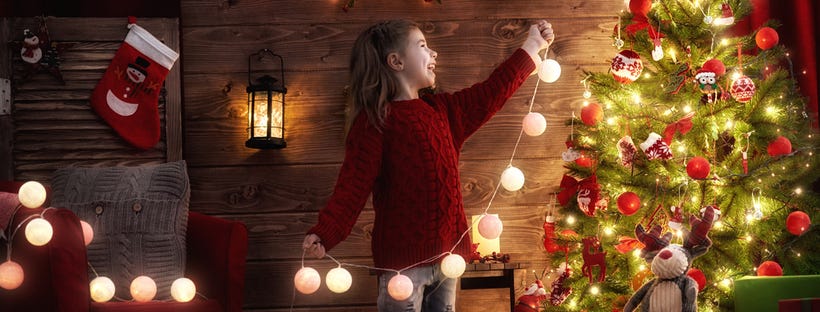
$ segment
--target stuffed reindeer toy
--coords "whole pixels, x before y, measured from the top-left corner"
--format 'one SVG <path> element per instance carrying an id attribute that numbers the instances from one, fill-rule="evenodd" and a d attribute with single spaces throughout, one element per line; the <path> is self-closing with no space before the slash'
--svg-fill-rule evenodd
<path id="1" fill-rule="evenodd" d="M 691 230 L 685 233 L 683 245 L 670 244 L 672 233 L 667 233 L 661 236 L 662 228 L 658 225 L 651 227 L 649 232 L 645 231 L 642 225 L 636 226 L 636 238 L 644 243 L 645 247 L 642 251 L 642 255 L 650 264 L 655 277 L 640 288 L 630 299 L 624 307 L 623 312 L 633 312 L 640 304 L 640 311 L 644 312 L 665 311 L 681 311 L 690 312 L 697 311 L 697 299 L 698 287 L 697 282 L 686 274 L 691 266 L 693 259 L 706 253 L 713 242 L 706 236 L 715 220 L 715 212 L 714 207 L 708 206 L 704 209 L 702 219 L 690 215 L 690 226 Z"/>

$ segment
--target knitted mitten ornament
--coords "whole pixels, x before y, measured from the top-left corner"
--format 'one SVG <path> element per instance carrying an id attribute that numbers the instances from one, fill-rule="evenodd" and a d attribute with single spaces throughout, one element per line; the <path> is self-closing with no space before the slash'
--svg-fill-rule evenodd
<path id="1" fill-rule="evenodd" d="M 91 104 L 96 113 L 104 119 L 121 137 L 136 147 L 143 149 L 151 149 L 159 140 L 161 131 L 158 108 L 158 97 L 166 76 L 178 57 L 178 53 L 169 48 L 146 30 L 136 25 L 135 18 L 129 17 L 129 32 L 112 60 L 103 77 L 96 86 L 91 97 Z"/>
<path id="2" fill-rule="evenodd" d="M 647 140 L 640 144 L 640 148 L 644 151 L 646 155 L 649 160 L 657 159 L 661 159 L 666 160 L 671 159 L 673 156 L 669 147 L 662 139 L 660 135 L 656 133 L 652 132 L 648 136 Z"/>

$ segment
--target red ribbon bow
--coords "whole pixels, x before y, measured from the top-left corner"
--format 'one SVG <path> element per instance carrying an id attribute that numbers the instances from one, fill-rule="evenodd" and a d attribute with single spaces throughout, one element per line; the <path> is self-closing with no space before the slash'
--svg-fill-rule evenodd
<path id="1" fill-rule="evenodd" d="M 693 126 L 692 119 L 696 112 L 690 112 L 681 118 L 677 121 L 668 125 L 663 132 L 664 136 L 663 140 L 666 144 L 671 146 L 671 142 L 676 132 L 679 132 L 683 135 L 690 131 Z"/>
<path id="2" fill-rule="evenodd" d="M 569 202 L 570 198 L 576 194 L 579 190 L 584 189 L 590 190 L 590 194 L 586 195 L 590 198 L 589 208 L 586 210 L 582 209 L 584 213 L 590 216 L 594 215 L 595 206 L 599 199 L 599 195 L 600 187 L 597 182 L 597 176 L 593 174 L 589 177 L 581 180 L 580 181 L 570 176 L 565 174 L 562 179 L 560 186 L 561 190 L 557 196 L 558 200 L 561 205 L 565 205 Z"/>

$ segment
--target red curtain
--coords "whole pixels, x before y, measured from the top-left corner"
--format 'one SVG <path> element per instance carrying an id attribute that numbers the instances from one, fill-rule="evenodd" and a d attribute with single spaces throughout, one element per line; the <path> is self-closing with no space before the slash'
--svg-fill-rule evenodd
<path id="1" fill-rule="evenodd" d="M 818 103 L 817 56 L 816 40 L 814 34 L 820 32 L 816 19 L 819 7 L 811 0 L 752 0 L 753 10 L 751 15 L 739 22 L 735 29 L 741 33 L 747 33 L 754 32 L 770 19 L 774 19 L 783 24 L 777 28 L 779 42 L 787 48 L 790 53 L 790 58 L 793 64 L 793 71 L 801 92 L 807 99 L 806 110 L 812 118 L 814 127 L 818 128 Z"/>

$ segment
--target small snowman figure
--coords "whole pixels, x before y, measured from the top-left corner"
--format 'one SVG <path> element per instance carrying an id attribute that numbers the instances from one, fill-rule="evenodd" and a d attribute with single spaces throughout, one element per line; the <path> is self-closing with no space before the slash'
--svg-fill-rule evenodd
<path id="1" fill-rule="evenodd" d="M 41 42 L 38 36 L 34 35 L 29 29 L 24 29 L 24 36 L 23 45 L 21 51 L 21 57 L 24 62 L 31 64 L 37 64 L 42 59 L 43 53 L 40 44 Z"/>

